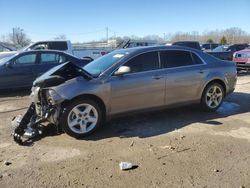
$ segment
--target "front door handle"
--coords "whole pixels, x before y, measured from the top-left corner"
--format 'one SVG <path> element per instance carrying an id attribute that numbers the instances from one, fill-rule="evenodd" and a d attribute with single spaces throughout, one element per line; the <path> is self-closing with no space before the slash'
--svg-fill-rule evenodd
<path id="1" fill-rule="evenodd" d="M 202 74 L 206 71 L 203 70 L 199 70 L 199 73 Z"/>
<path id="2" fill-rule="evenodd" d="M 158 75 L 154 75 L 156 76 L 152 76 L 152 78 L 158 80 L 164 77 L 165 76 Z"/>

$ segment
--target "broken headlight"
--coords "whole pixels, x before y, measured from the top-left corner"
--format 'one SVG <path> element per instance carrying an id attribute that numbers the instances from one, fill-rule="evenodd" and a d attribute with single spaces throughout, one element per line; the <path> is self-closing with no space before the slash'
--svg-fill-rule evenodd
<path id="1" fill-rule="evenodd" d="M 63 99 L 55 90 L 50 89 L 46 91 L 47 101 L 48 103 L 53 105 L 56 104 L 60 103 Z"/>

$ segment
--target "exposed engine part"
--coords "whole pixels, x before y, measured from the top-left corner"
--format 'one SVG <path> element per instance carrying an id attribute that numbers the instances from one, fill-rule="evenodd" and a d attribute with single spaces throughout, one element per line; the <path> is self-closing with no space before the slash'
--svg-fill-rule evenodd
<path id="1" fill-rule="evenodd" d="M 52 69 L 43 75 L 39 77 L 34 81 L 31 94 L 31 98 L 32 102 L 26 113 L 22 116 L 15 117 L 12 121 L 12 125 L 14 125 L 14 131 L 13 135 L 14 141 L 20 144 L 24 144 L 23 138 L 32 139 L 42 134 L 45 127 L 41 123 L 49 123 L 55 126 L 58 134 L 62 132 L 61 127 L 59 127 L 59 118 L 62 110 L 61 105 L 63 98 L 54 91 L 52 87 L 62 84 L 68 80 L 78 77 L 83 78 L 88 80 L 92 79 L 92 76 L 79 66 L 76 64 L 71 62 L 67 62 Z"/>

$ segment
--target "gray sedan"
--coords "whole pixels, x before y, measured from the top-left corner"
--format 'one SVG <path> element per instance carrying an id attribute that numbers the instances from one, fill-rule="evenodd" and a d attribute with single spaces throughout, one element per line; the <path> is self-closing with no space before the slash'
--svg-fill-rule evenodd
<path id="1" fill-rule="evenodd" d="M 82 137 L 91 133 L 101 126 L 106 119 L 116 114 L 135 111 L 176 106 L 197 103 L 201 105 L 204 110 L 211 112 L 216 111 L 222 103 L 225 96 L 234 91 L 237 78 L 237 73 L 235 63 L 228 61 L 223 61 L 197 50 L 185 47 L 171 46 L 173 47 L 159 46 L 152 47 L 139 47 L 114 51 L 90 63 L 83 68 L 71 63 L 66 63 L 54 68 L 37 79 L 34 83 L 32 91 L 32 97 L 35 110 L 35 117 L 44 120 L 62 127 L 65 132 L 74 137 Z"/>

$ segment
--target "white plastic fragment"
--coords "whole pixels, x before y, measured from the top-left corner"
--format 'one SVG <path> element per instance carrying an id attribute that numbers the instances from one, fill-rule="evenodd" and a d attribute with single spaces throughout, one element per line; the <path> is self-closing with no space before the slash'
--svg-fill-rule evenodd
<path id="1" fill-rule="evenodd" d="M 128 162 L 121 162 L 119 165 L 120 169 L 123 170 L 127 170 L 132 168 L 133 167 L 132 163 Z"/>

